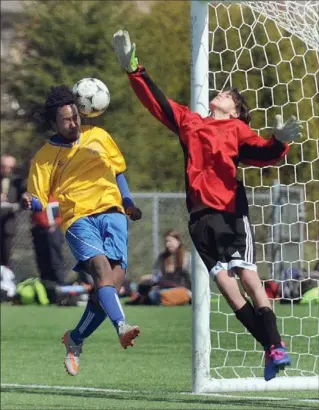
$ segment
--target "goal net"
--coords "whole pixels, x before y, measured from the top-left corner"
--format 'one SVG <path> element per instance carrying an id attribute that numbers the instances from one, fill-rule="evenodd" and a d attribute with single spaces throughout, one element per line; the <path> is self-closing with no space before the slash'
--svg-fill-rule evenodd
<path id="1" fill-rule="evenodd" d="M 264 355 L 262 349 L 239 323 L 200 263 L 195 270 L 193 284 L 193 393 L 214 392 L 319 389 L 319 322 L 318 317 L 319 241 L 319 159 L 319 130 L 318 123 L 319 109 L 318 88 L 319 6 L 316 1 L 277 1 L 213 2 L 193 1 L 191 22 L 192 40 L 192 109 L 206 116 L 211 92 L 238 86 L 252 108 L 252 127 L 262 136 L 270 136 L 275 115 L 280 113 L 285 121 L 293 114 L 303 122 L 303 139 L 291 144 L 287 157 L 277 165 L 261 169 L 254 167 L 243 167 L 239 169 L 240 178 L 244 181 L 250 206 L 250 214 L 256 239 L 257 264 L 259 273 L 269 293 L 277 319 L 279 329 L 292 357 L 292 365 L 268 383 L 263 380 Z"/>

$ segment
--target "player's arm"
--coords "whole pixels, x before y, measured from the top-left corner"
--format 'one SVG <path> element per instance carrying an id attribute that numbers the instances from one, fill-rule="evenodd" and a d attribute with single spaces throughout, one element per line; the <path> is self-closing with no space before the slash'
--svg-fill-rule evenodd
<path id="1" fill-rule="evenodd" d="M 48 164 L 43 161 L 38 157 L 36 156 L 32 162 L 31 167 L 29 173 L 27 185 L 27 191 L 22 196 L 22 204 L 24 209 L 28 209 L 37 212 L 41 211 L 47 207 L 50 190 L 50 177 L 51 173 Z"/>
<path id="2" fill-rule="evenodd" d="M 139 65 L 135 52 L 136 47 L 135 43 L 131 44 L 129 32 L 121 30 L 114 34 L 112 41 L 112 45 L 114 50 L 117 55 L 121 65 L 127 72 L 132 87 L 136 95 L 145 107 L 148 109 L 151 114 L 177 135 L 179 134 L 179 129 L 184 117 L 189 111 L 188 107 L 179 104 L 170 99 L 166 98 L 164 94 L 156 85 L 146 72 L 145 68 Z"/>
<path id="3" fill-rule="evenodd" d="M 142 217 L 142 212 L 139 208 L 135 206 L 132 195 L 129 188 L 127 181 L 124 174 L 122 173 L 116 175 L 116 181 L 122 197 L 122 201 L 125 212 L 130 218 L 133 221 L 140 220 Z"/>
<path id="4" fill-rule="evenodd" d="M 261 167 L 275 164 L 285 156 L 289 150 L 288 142 L 297 140 L 301 137 L 302 125 L 295 117 L 290 117 L 288 121 L 283 124 L 281 116 L 279 114 L 275 119 L 275 123 L 272 137 L 268 140 L 265 139 L 259 136 L 247 125 L 241 122 L 239 129 L 239 161 L 248 165 L 259 166 Z"/>

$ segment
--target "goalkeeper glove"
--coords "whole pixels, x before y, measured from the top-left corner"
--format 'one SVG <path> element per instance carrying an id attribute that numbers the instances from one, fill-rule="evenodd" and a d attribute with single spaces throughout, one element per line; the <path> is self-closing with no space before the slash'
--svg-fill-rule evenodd
<path id="1" fill-rule="evenodd" d="M 112 44 L 113 49 L 117 55 L 121 65 L 126 71 L 126 72 L 131 73 L 137 70 L 138 66 L 138 60 L 135 55 L 136 45 L 135 43 L 131 44 L 129 33 L 126 31 L 119 30 L 113 35 Z"/>
<path id="2" fill-rule="evenodd" d="M 295 118 L 297 117 L 292 116 L 284 123 L 282 123 L 282 115 L 276 115 L 275 117 L 274 128 L 273 133 L 276 139 L 283 143 L 294 141 L 302 137 L 302 125 L 300 121 Z"/>

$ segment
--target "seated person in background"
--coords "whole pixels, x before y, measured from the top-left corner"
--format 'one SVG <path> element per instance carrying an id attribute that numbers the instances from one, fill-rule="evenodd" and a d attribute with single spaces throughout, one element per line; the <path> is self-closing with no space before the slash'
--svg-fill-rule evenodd
<path id="1" fill-rule="evenodd" d="M 137 294 L 126 304 L 157 304 L 172 305 L 189 303 L 191 299 L 191 253 L 185 250 L 179 233 L 173 230 L 170 230 L 164 234 L 165 247 L 164 251 L 160 253 L 153 266 L 153 274 L 142 276 L 138 285 Z"/>

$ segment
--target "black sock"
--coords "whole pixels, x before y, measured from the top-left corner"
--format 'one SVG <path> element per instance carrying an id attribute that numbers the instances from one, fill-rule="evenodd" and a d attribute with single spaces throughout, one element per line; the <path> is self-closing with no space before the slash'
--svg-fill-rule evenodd
<path id="1" fill-rule="evenodd" d="M 260 331 L 260 327 L 257 322 L 257 318 L 255 310 L 249 301 L 247 301 L 245 305 L 240 309 L 236 311 L 235 312 L 236 317 L 258 342 L 263 346 L 264 346 L 263 334 Z"/>
<path id="2" fill-rule="evenodd" d="M 263 345 L 265 350 L 270 348 L 273 344 L 275 348 L 282 347 L 280 334 L 279 334 L 276 322 L 276 317 L 274 313 L 271 308 L 265 307 L 257 309 L 256 314 L 257 321 L 260 333 L 264 335 Z"/>

